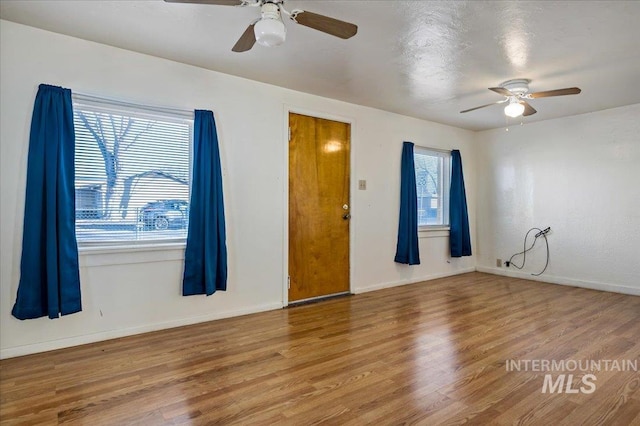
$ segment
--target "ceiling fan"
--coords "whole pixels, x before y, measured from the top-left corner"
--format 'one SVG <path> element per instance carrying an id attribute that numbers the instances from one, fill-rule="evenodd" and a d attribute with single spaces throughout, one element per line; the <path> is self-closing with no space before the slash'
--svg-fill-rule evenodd
<path id="1" fill-rule="evenodd" d="M 172 3 L 188 3 L 246 7 L 261 7 L 261 17 L 250 24 L 231 50 L 237 52 L 244 52 L 250 50 L 256 42 L 267 47 L 280 45 L 285 41 L 286 29 L 282 20 L 283 13 L 296 23 L 343 39 L 351 38 L 358 32 L 355 24 L 307 11 L 296 9 L 289 12 L 284 7 L 284 0 L 163 0 Z"/>
<path id="2" fill-rule="evenodd" d="M 529 83 L 532 81 L 528 79 L 516 79 L 503 82 L 497 87 L 493 87 L 488 89 L 505 96 L 505 99 L 492 103 L 460 111 L 464 113 L 497 104 L 508 103 L 504 110 L 505 114 L 510 117 L 527 116 L 533 115 L 537 112 L 526 100 L 548 97 L 580 94 L 582 90 L 576 87 L 529 93 Z"/>

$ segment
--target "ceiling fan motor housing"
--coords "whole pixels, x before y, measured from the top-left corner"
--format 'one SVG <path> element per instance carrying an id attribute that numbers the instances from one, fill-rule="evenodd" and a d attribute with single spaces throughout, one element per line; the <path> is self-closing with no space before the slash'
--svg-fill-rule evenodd
<path id="1" fill-rule="evenodd" d="M 514 79 L 510 80 L 504 82 L 500 84 L 500 88 L 501 87 L 508 90 L 512 93 L 520 96 L 526 94 L 529 90 L 529 84 L 531 80 L 527 79 Z"/>

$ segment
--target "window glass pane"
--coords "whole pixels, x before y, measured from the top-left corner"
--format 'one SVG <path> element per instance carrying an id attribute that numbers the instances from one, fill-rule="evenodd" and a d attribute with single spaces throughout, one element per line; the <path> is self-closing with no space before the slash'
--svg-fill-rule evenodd
<path id="1" fill-rule="evenodd" d="M 190 165 L 190 152 L 192 128 L 192 120 L 166 115 L 131 111 L 115 107 L 74 103 L 74 121 L 76 137 L 75 166 L 76 208 L 76 235 L 79 243 L 123 243 L 142 240 L 181 240 L 186 238 L 189 205 Z"/>
<path id="2" fill-rule="evenodd" d="M 450 158 L 450 154 L 418 147 L 414 147 L 414 158 L 416 178 L 418 209 L 418 226 L 448 225 L 448 207 Z"/>

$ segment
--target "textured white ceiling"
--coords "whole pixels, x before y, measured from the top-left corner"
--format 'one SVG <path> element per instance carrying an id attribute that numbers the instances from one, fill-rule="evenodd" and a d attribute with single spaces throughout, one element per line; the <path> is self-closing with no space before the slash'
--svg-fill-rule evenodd
<path id="1" fill-rule="evenodd" d="M 506 126 L 506 119 L 499 105 L 463 114 L 458 111 L 503 99 L 487 89 L 512 78 L 529 78 L 531 92 L 577 86 L 584 91 L 579 95 L 531 100 L 538 113 L 525 119 L 524 123 L 640 103 L 640 90 L 637 85 L 640 68 L 640 1 L 428 1 L 286 0 L 287 10 L 303 9 L 355 23 L 359 28 L 358 34 L 350 40 L 342 40 L 287 21 L 287 41 L 280 47 L 267 48 L 257 45 L 247 53 L 232 53 L 231 48 L 250 22 L 260 15 L 258 8 L 166 3 L 162 0 L 132 1 L 65 0 L 27 1 L 1 0 L 0 18 L 52 31 L 297 90 L 468 129 L 477 130 Z"/>

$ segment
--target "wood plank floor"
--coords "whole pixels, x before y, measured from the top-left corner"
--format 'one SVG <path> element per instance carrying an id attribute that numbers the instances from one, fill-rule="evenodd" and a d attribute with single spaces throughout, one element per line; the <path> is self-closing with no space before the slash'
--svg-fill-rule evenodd
<path id="1" fill-rule="evenodd" d="M 542 393 L 545 371 L 507 371 L 506 360 L 638 360 L 640 356 L 640 297 L 592 291 L 477 273 L 463 275 L 275 311 L 217 321 L 13 359 L 0 361 L 0 422 L 4 424 L 88 424 L 92 425 L 179 424 L 307 425 L 317 423 L 348 425 L 447 424 L 640 425 L 640 374 L 636 371 L 597 371 L 594 393 Z M 574 388 L 579 388 L 585 371 L 574 371 Z M 562 373 L 552 372 L 554 381 Z"/>

